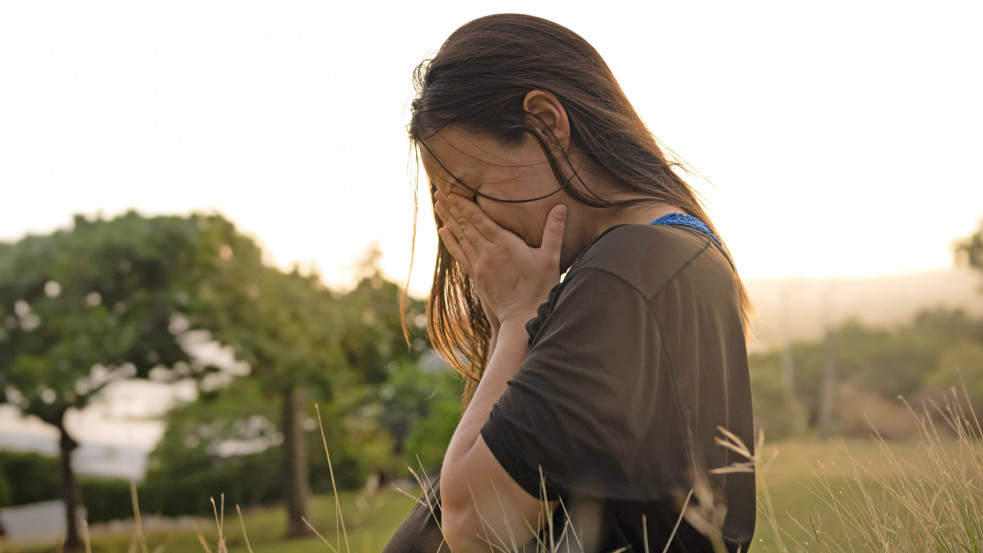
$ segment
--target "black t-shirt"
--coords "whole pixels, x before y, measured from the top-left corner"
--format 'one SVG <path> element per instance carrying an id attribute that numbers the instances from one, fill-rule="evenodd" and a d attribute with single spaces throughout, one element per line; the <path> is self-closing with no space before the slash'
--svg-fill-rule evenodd
<path id="1" fill-rule="evenodd" d="M 753 533 L 755 517 L 754 473 L 713 473 L 709 471 L 748 460 L 715 442 L 724 427 L 753 449 L 753 431 L 748 366 L 735 274 L 727 256 L 711 238 L 696 230 L 682 227 L 623 225 L 608 230 L 586 248 L 530 324 L 530 351 L 480 431 L 492 453 L 513 479 L 531 495 L 563 500 L 553 524 L 569 522 L 575 531 L 598 535 L 595 547 L 606 552 L 626 545 L 640 552 L 647 537 L 650 550 L 662 550 L 679 518 L 680 507 L 692 488 L 690 517 L 679 524 L 669 551 L 711 551 L 710 542 L 695 529 L 705 523 L 720 529 L 728 549 L 747 551 Z M 400 527 L 386 551 L 412 551 L 413 533 Z"/>

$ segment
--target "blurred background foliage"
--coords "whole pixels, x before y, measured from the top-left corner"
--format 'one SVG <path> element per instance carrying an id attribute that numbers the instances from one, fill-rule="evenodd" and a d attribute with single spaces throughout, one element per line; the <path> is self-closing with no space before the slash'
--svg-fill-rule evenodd
<path id="1" fill-rule="evenodd" d="M 372 475 L 378 483 L 408 474 L 407 466 L 418 462 L 405 446 L 420 448 L 428 469 L 434 469 L 453 428 L 459 388 L 423 340 L 422 303 L 409 297 L 406 310 L 413 348 L 407 345 L 400 322 L 399 287 L 378 271 L 378 252 L 368 252 L 355 288 L 342 294 L 326 288 L 316 271 L 282 270 L 267 263 L 258 244 L 221 216 L 147 217 L 131 212 L 111 220 L 76 218 L 73 228 L 0 246 L 0 400 L 59 429 L 61 461 L 40 479 L 21 456 L 6 453 L 0 467 L 0 504 L 19 504 L 60 497 L 69 505 L 86 504 L 91 521 L 129 515 L 129 492 L 128 482 L 76 481 L 70 460 L 77 444 L 64 424 L 67 411 L 83 408 L 107 386 L 128 379 L 196 383 L 198 399 L 168 412 L 166 434 L 151 457 L 150 470 L 140 486 L 147 510 L 167 514 L 208 511 L 210 497 L 224 493 L 242 506 L 284 500 L 288 507 L 288 536 L 307 533 L 303 521 L 311 491 L 325 491 L 330 481 L 313 405 L 318 403 L 339 486 L 359 487 Z M 200 353 L 201 346 L 215 343 L 232 349 L 238 366 L 226 367 Z M 77 521 L 71 520 L 66 545 L 77 544 Z M 452 421 L 432 421 L 448 414 Z"/>
<path id="2" fill-rule="evenodd" d="M 836 367 L 836 408 L 834 412 L 834 433 L 846 436 L 870 435 L 876 428 L 890 437 L 909 437 L 914 428 L 893 429 L 895 418 L 908 419 L 905 406 L 897 399 L 904 396 L 913 405 L 939 397 L 953 387 L 960 388 L 960 377 L 965 383 L 973 405 L 979 413 L 983 407 L 983 319 L 971 317 L 961 310 L 936 309 L 921 312 L 912 322 L 892 329 L 868 328 L 853 320 L 833 330 L 836 340 L 833 360 Z M 766 438 L 776 440 L 816 432 L 820 417 L 820 403 L 823 373 L 829 360 L 826 341 L 816 340 L 789 344 L 794 376 L 791 383 L 784 377 L 782 367 L 785 352 L 780 350 L 753 353 L 749 356 L 756 426 L 766 431 Z"/>

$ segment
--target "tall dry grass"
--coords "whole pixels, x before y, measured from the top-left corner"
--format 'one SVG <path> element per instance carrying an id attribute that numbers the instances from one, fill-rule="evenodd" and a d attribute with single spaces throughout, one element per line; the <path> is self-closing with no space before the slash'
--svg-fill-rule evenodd
<path id="1" fill-rule="evenodd" d="M 979 552 L 983 541 L 983 429 L 966 391 L 952 388 L 940 403 L 926 402 L 917 409 L 904 402 L 918 426 L 918 440 L 914 450 L 901 454 L 877 434 L 881 461 L 878 465 L 855 458 L 844 447 L 849 463 L 849 478 L 845 484 L 834 484 L 821 468 L 814 473 L 817 484 L 810 488 L 815 499 L 833 513 L 833 521 L 811 516 L 806 520 L 794 520 L 791 529 L 780 527 L 765 486 L 759 500 L 761 513 L 772 528 L 777 549 L 784 552 L 812 551 L 853 552 L 858 551 L 912 553 L 939 552 Z M 767 472 L 759 467 L 758 478 Z"/>

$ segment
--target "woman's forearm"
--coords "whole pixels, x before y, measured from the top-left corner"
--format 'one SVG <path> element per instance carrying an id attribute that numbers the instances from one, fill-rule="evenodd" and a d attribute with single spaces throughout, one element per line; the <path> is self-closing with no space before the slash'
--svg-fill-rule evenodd
<path id="1" fill-rule="evenodd" d="M 510 478 L 480 438 L 480 431 L 496 401 L 506 390 L 508 380 L 516 374 L 528 351 L 528 337 L 523 323 L 516 321 L 503 323 L 496 336 L 485 372 L 470 404 L 453 435 L 445 457 L 441 473 L 442 501 L 445 537 L 455 553 L 477 550 L 488 551 L 488 545 L 481 536 L 513 536 L 520 544 L 534 536 L 529 530 L 530 523 L 534 527 L 543 507 L 539 500 L 529 495 Z"/>
<path id="2" fill-rule="evenodd" d="M 473 397 L 458 426 L 449 444 L 444 463 L 446 470 L 449 460 L 451 464 L 472 447 L 492 407 L 505 390 L 509 379 L 514 376 L 525 357 L 528 350 L 528 336 L 523 324 L 516 322 L 506 322 L 497 332 L 493 332 L 486 369 Z"/>

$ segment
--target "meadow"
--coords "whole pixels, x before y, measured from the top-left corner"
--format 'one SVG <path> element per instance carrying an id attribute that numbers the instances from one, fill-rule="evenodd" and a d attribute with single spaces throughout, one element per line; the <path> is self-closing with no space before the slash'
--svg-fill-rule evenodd
<path id="1" fill-rule="evenodd" d="M 954 463 L 978 474 L 980 470 L 980 445 L 964 436 L 961 440 L 942 432 L 910 440 L 883 442 L 877 439 L 822 440 L 814 439 L 794 439 L 765 445 L 759 449 L 759 514 L 752 551 L 873 551 L 872 541 L 863 535 L 879 525 L 878 516 L 891 516 L 890 505 L 920 500 L 910 489 L 906 498 L 891 492 L 892 482 L 930 477 L 933 471 L 948 471 L 927 485 L 939 491 L 937 501 L 945 500 L 945 489 L 954 483 L 948 479 L 963 477 L 940 463 Z M 96 534 L 91 538 L 92 553 L 220 551 L 218 525 L 223 526 L 222 537 L 228 551 L 267 553 L 306 553 L 339 551 L 347 553 L 374 553 L 380 551 L 415 501 L 393 488 L 384 488 L 371 496 L 363 492 L 341 492 L 337 500 L 347 532 L 340 532 L 334 495 L 316 495 L 311 506 L 311 525 L 323 536 L 284 541 L 285 514 L 282 508 L 255 508 L 243 512 L 240 521 L 234 506 L 226 505 L 224 520 L 202 519 L 198 524 L 207 549 L 194 529 L 149 533 L 145 537 L 134 533 Z M 52 551 L 51 547 L 10 548 L 5 551 L 31 553 Z M 775 520 L 769 520 L 766 498 L 770 500 Z M 418 495 L 419 487 L 404 491 Z M 971 497 L 976 492 L 961 488 Z M 880 515 L 867 511 L 880 508 Z M 906 550 L 892 545 L 888 550 Z M 885 550 L 886 543 L 876 549 Z"/>

